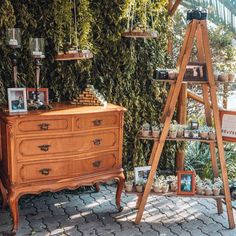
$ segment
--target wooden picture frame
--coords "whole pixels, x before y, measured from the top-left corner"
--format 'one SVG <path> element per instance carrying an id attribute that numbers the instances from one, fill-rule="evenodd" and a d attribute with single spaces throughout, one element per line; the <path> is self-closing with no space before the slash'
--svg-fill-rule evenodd
<path id="1" fill-rule="evenodd" d="M 49 102 L 48 88 L 39 88 L 39 96 L 40 100 L 46 104 L 50 103 Z M 27 88 L 26 91 L 27 95 L 27 99 L 32 99 L 32 95 L 33 96 L 32 94 L 35 92 L 35 88 Z"/>
<path id="2" fill-rule="evenodd" d="M 8 88 L 8 100 L 9 112 L 12 113 L 23 112 L 27 112 L 27 106 L 26 93 L 26 89 L 24 88 Z"/>
<path id="3" fill-rule="evenodd" d="M 135 182 L 136 184 L 141 180 L 147 181 L 151 168 L 151 166 L 145 166 L 141 167 L 135 167 L 134 170 L 135 178 Z M 142 178 L 141 176 L 142 174 Z"/>
<path id="4" fill-rule="evenodd" d="M 222 110 L 220 110 L 220 120 L 221 124 L 222 134 L 223 141 L 230 142 L 236 142 L 236 111 Z"/>
<path id="5" fill-rule="evenodd" d="M 178 183 L 177 194 L 180 195 L 195 195 L 195 172 L 193 171 L 177 171 L 177 179 Z"/>

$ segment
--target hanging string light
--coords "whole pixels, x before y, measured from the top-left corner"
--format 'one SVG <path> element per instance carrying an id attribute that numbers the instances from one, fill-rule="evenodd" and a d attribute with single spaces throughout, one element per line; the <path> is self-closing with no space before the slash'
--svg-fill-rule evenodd
<path id="1" fill-rule="evenodd" d="M 60 51 L 59 47 L 58 49 L 58 53 L 55 57 L 55 60 L 61 61 L 76 60 L 90 59 L 93 58 L 93 55 L 91 51 L 87 49 L 79 50 L 78 30 L 77 21 L 77 11 L 76 0 L 70 0 L 70 6 L 72 6 L 73 15 L 70 21 L 69 31 L 69 43 L 66 43 L 70 46 L 69 50 L 64 51 Z M 73 32 L 72 27 L 72 20 L 74 23 L 74 32 Z M 74 41 L 73 38 L 73 34 L 74 33 Z"/>
<path id="2" fill-rule="evenodd" d="M 138 4 L 136 0 L 132 0 L 129 5 L 128 9 L 127 18 L 127 27 L 126 31 L 122 34 L 123 37 L 134 38 L 145 38 L 143 39 L 150 38 L 157 38 L 157 31 L 155 31 L 154 26 L 152 3 L 152 1 L 151 0 L 139 1 L 139 8 L 141 7 L 140 6 L 144 5 L 144 9 L 143 22 L 141 22 L 137 20 L 140 16 L 138 16 Z"/>

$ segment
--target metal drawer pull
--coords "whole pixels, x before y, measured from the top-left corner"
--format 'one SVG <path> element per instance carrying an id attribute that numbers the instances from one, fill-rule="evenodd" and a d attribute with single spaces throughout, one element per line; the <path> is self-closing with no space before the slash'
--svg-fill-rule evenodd
<path id="1" fill-rule="evenodd" d="M 93 163 L 94 168 L 95 167 L 99 167 L 101 165 L 101 161 L 96 161 L 94 162 Z"/>
<path id="2" fill-rule="evenodd" d="M 96 126 L 100 126 L 102 124 L 102 120 L 98 119 L 97 119 L 93 121 L 92 121 L 95 127 Z"/>
<path id="3" fill-rule="evenodd" d="M 39 147 L 41 151 L 45 151 L 45 152 L 49 151 L 49 147 L 52 145 L 45 145 L 47 144 L 38 146 Z"/>
<path id="4" fill-rule="evenodd" d="M 40 169 L 39 172 L 43 175 L 49 175 L 49 172 L 52 170 L 48 168 L 42 168 L 44 169 Z"/>
<path id="5" fill-rule="evenodd" d="M 99 145 L 101 144 L 102 139 L 96 139 L 94 140 L 93 141 L 94 145 L 98 146 Z"/>
<path id="6" fill-rule="evenodd" d="M 46 123 L 42 123 L 38 125 L 40 128 L 40 130 L 48 130 L 49 129 L 49 125 L 51 124 Z"/>

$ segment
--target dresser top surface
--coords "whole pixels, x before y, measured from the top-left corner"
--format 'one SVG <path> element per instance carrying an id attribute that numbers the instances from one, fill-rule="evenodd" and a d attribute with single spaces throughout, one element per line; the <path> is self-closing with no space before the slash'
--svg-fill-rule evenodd
<path id="1" fill-rule="evenodd" d="M 121 111 L 125 111 L 127 110 L 123 107 L 117 105 L 111 104 L 108 103 L 106 106 L 87 106 L 75 105 L 64 103 L 52 103 L 53 109 L 49 110 L 38 110 L 23 112 L 17 113 L 19 112 L 11 113 L 10 113 L 8 109 L 5 107 L 1 107 L 0 114 L 10 118 L 18 117 L 33 116 L 37 115 L 38 116 L 49 116 L 70 115 L 98 113 L 104 112 Z"/>

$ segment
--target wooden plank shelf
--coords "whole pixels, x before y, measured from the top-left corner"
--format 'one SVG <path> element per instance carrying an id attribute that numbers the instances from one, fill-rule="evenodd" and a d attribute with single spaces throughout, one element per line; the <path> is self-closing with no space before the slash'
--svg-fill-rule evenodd
<path id="1" fill-rule="evenodd" d="M 175 141 L 179 142 L 178 141 L 180 142 L 187 141 L 185 142 L 190 141 L 195 141 L 209 143 L 214 143 L 217 141 L 215 140 L 206 139 L 196 138 L 187 138 L 181 137 L 183 138 L 178 138 L 172 139 L 174 138 L 167 137 L 166 140 L 169 141 Z M 143 140 L 150 140 L 159 141 L 159 138 L 155 138 L 151 136 L 145 137 L 141 135 L 139 135 L 139 138 Z"/>
<path id="2" fill-rule="evenodd" d="M 190 84 L 188 83 L 193 84 L 209 84 L 209 82 L 207 81 L 193 80 L 191 81 L 182 81 L 182 84 Z M 165 82 L 169 83 L 174 84 L 178 81 L 177 80 L 163 79 L 153 79 L 154 81 L 161 82 Z"/>
<path id="3" fill-rule="evenodd" d="M 199 194 L 191 195 L 182 195 L 178 194 L 175 192 L 159 193 L 157 193 L 152 190 L 150 191 L 150 195 L 162 196 L 167 197 L 183 197 L 200 198 L 207 198 L 220 199 L 224 199 L 225 197 L 224 195 L 220 195 L 216 196 L 212 195 L 197 195 Z M 125 190 L 126 194 L 134 194 L 140 196 L 138 195 L 143 195 L 143 192 L 140 193 L 140 192 L 135 191 L 135 188 L 132 188 L 134 189 L 130 192 L 126 191 Z"/>

